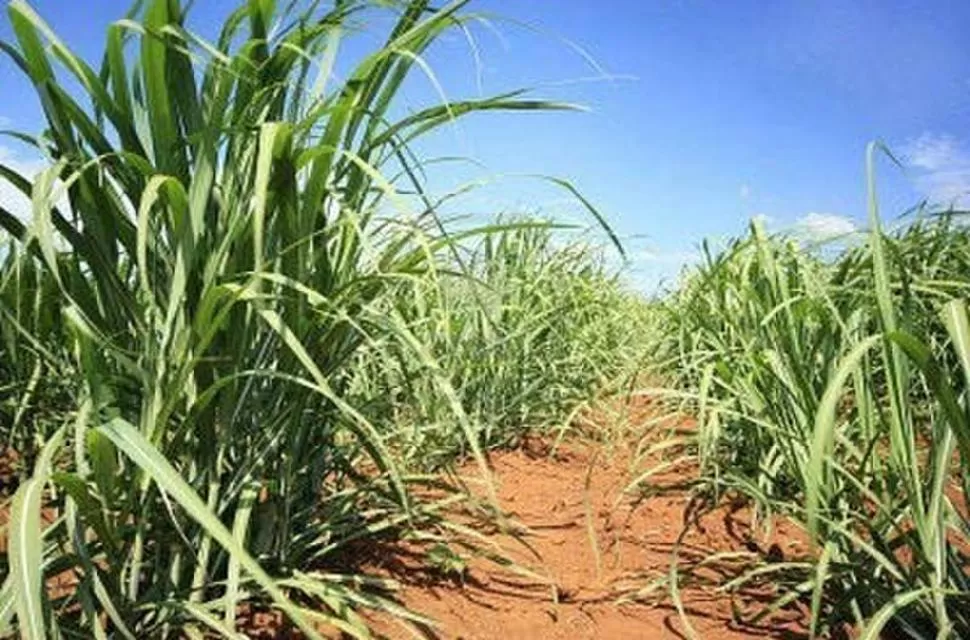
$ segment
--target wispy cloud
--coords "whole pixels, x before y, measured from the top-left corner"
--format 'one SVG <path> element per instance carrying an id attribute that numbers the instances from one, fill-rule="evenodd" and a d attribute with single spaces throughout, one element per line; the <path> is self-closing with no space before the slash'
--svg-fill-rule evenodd
<path id="1" fill-rule="evenodd" d="M 739 191 L 739 196 L 742 200 L 746 200 L 750 198 L 752 193 L 752 190 L 749 184 L 740 184 Z"/>
<path id="2" fill-rule="evenodd" d="M 643 264 L 670 266 L 681 266 L 697 260 L 700 254 L 696 251 L 658 251 L 651 249 L 644 249 L 635 256 L 634 261 Z"/>
<path id="3" fill-rule="evenodd" d="M 771 215 L 764 213 L 758 213 L 751 216 L 750 220 L 753 222 L 757 222 L 766 227 L 771 227 L 776 225 L 777 218 Z"/>
<path id="4" fill-rule="evenodd" d="M 956 164 L 965 164 L 970 161 L 970 157 L 954 137 L 947 135 L 937 135 L 927 132 L 903 145 L 903 156 L 911 166 L 933 171 L 937 171 L 948 168 Z"/>
<path id="5" fill-rule="evenodd" d="M 964 143 L 950 135 L 942 135 L 926 132 L 921 135 L 904 143 L 900 148 L 902 161 L 916 172 L 914 178 L 916 187 L 931 203 L 949 206 L 970 206 L 970 151 Z"/>
<path id="6" fill-rule="evenodd" d="M 698 250 L 676 249 L 669 249 L 646 247 L 631 252 L 626 273 L 630 284 L 645 293 L 652 294 L 658 293 L 666 287 L 676 281 L 685 268 L 700 261 L 701 255 Z"/>
<path id="7" fill-rule="evenodd" d="M 812 239 L 823 240 L 852 233 L 856 230 L 856 225 L 850 218 L 836 214 L 811 212 L 796 220 L 796 228 L 799 232 Z"/>

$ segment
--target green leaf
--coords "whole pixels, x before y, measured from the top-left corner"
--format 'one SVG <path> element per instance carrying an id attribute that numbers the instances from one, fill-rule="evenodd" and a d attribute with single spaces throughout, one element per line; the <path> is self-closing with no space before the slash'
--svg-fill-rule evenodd
<path id="1" fill-rule="evenodd" d="M 825 463 L 831 452 L 835 437 L 835 429 L 838 417 L 836 410 L 846 382 L 868 351 L 884 339 L 879 335 L 869 337 L 858 344 L 842 359 L 834 373 L 830 376 L 816 413 L 809 460 L 805 474 L 806 482 L 806 512 L 809 533 L 814 543 L 819 541 L 818 521 L 819 509 L 823 498 L 822 494 L 827 488 Z"/>
<path id="2" fill-rule="evenodd" d="M 880 638 L 885 625 L 900 611 L 914 602 L 930 594 L 932 590 L 928 588 L 919 589 L 896 595 L 888 602 L 868 621 L 859 636 L 859 640 L 876 640 Z"/>
<path id="3" fill-rule="evenodd" d="M 9 549 L 8 554 L 18 627 L 22 638 L 26 640 L 47 640 L 47 631 L 45 605 L 46 598 L 43 571 L 43 543 L 41 523 L 41 515 L 43 492 L 50 474 L 53 457 L 62 445 L 64 430 L 63 426 L 48 440 L 36 465 L 32 477 L 19 487 L 12 502 L 9 524 Z"/>
<path id="4" fill-rule="evenodd" d="M 306 619 L 297 606 L 293 604 L 260 565 L 247 552 L 171 465 L 145 437 L 129 423 L 119 418 L 115 418 L 98 429 L 147 474 L 152 478 L 159 488 L 170 496 L 232 556 L 236 557 L 243 569 L 262 587 L 275 603 L 310 639 L 323 640 L 321 636 Z"/>

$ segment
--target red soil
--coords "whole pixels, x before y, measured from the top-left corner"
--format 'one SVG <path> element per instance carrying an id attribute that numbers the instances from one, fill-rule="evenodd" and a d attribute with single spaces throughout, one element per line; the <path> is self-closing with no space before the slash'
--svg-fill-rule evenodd
<path id="1" fill-rule="evenodd" d="M 525 527 L 520 543 L 511 536 L 491 531 L 488 537 L 516 562 L 547 579 L 523 577 L 484 558 L 468 558 L 463 578 L 448 580 L 429 566 L 424 556 L 399 545 L 380 549 L 368 562 L 372 570 L 394 578 L 404 585 L 396 597 L 408 608 L 426 615 L 440 624 L 423 632 L 430 638 L 478 639 L 585 638 L 690 638 L 663 581 L 669 572 L 673 550 L 678 542 L 682 571 L 679 584 L 684 611 L 699 639 L 805 638 L 805 613 L 799 606 L 784 609 L 758 626 L 740 624 L 732 611 L 751 613 L 775 599 L 769 587 L 751 588 L 734 595 L 716 591 L 715 586 L 757 563 L 786 561 L 806 550 L 795 527 L 780 522 L 771 539 L 759 543 L 752 538 L 746 510 L 726 504 L 700 513 L 687 488 L 693 469 L 681 466 L 649 478 L 652 486 L 666 485 L 668 489 L 652 495 L 624 493 L 631 478 L 630 452 L 609 452 L 601 445 L 574 445 L 562 450 L 556 459 L 528 450 L 494 454 L 491 459 L 501 509 Z M 370 617 L 377 632 L 391 638 L 414 637 L 409 631 L 379 615 Z M 733 558 L 698 568 L 697 562 L 725 552 L 735 553 Z M 658 587 L 638 598 L 630 598 L 653 583 Z M 476 478 L 475 467 L 466 466 L 462 476 Z M 596 552 L 589 532 L 595 531 Z M 656 456 L 642 464 L 657 464 Z"/>
<path id="2" fill-rule="evenodd" d="M 755 626 L 737 621 L 775 599 L 770 580 L 730 595 L 715 587 L 755 565 L 794 559 L 807 550 L 797 529 L 781 522 L 767 541 L 752 534 L 748 510 L 727 503 L 707 509 L 691 495 L 690 482 L 696 473 L 689 463 L 673 466 L 649 478 L 650 493 L 625 491 L 631 480 L 663 459 L 656 454 L 634 464 L 632 452 L 599 444 L 569 444 L 551 457 L 541 442 L 520 450 L 491 454 L 491 462 L 499 507 L 517 526 L 516 536 L 500 532 L 493 526 L 477 524 L 489 543 L 532 574 L 530 578 L 482 557 L 468 557 L 461 577 L 447 576 L 429 564 L 426 551 L 401 543 L 366 548 L 357 559 L 368 572 L 392 578 L 403 586 L 391 595 L 406 607 L 436 621 L 435 626 L 420 630 L 425 637 L 462 639 L 603 638 L 690 638 L 672 600 L 666 582 L 674 548 L 678 549 L 680 567 L 679 587 L 684 611 L 697 637 L 702 639 L 805 638 L 805 608 L 794 604 Z M 276 612 L 243 611 L 243 624 L 248 636 L 260 638 L 298 637 Z M 386 615 L 364 614 L 378 635 L 393 639 L 414 637 L 414 629 L 406 629 Z M 465 465 L 458 473 L 472 485 L 479 478 L 475 465 Z M 487 522 L 485 518 L 472 518 L 467 510 L 456 516 L 469 524 Z M 713 563 L 716 554 L 731 553 L 732 557 Z M 666 449 L 667 459 L 676 457 L 675 449 Z M 0 529 L 7 514 L 0 508 Z M 65 585 L 49 584 L 55 593 Z"/>

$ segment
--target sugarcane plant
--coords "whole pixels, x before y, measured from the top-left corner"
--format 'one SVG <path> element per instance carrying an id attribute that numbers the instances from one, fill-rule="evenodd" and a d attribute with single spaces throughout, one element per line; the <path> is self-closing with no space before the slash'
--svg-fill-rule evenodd
<path id="1" fill-rule="evenodd" d="M 484 471 L 479 442 L 449 379 L 388 296 L 435 283 L 442 260 L 452 261 L 455 242 L 426 192 L 413 142 L 439 127 L 478 111 L 562 109 L 570 105 L 532 99 L 520 91 L 401 110 L 396 96 L 415 71 L 435 79 L 425 54 L 447 32 L 467 33 L 478 18 L 459 0 L 436 7 L 426 0 L 302 2 L 245 1 L 227 18 L 216 41 L 206 41 L 190 27 L 188 6 L 177 0 L 148 0 L 108 27 L 100 67 L 77 56 L 24 0 L 13 0 L 7 9 L 15 41 L 1 44 L 5 55 L 35 89 L 47 126 L 41 135 L 16 134 L 47 163 L 37 177 L 0 165 L 0 174 L 32 204 L 26 220 L 0 201 L 0 225 L 12 239 L 0 285 L 5 384 L 27 408 L 59 378 L 70 381 L 69 404 L 32 421 L 37 430 L 25 437 L 20 418 L 4 433 L 37 453 L 11 504 L 0 611 L 0 633 L 16 629 L 24 637 L 166 637 L 212 633 L 238 638 L 242 611 L 273 607 L 308 637 L 319 637 L 324 627 L 362 638 L 369 635 L 357 607 L 387 608 L 404 619 L 424 620 L 363 589 L 364 577 L 330 571 L 326 561 L 347 541 L 393 529 L 420 526 L 434 508 L 411 497 L 411 478 L 379 428 L 347 398 L 361 346 L 392 342 L 443 399 Z M 341 44 L 362 25 L 388 22 L 392 24 L 382 46 L 350 64 L 342 61 Z"/>

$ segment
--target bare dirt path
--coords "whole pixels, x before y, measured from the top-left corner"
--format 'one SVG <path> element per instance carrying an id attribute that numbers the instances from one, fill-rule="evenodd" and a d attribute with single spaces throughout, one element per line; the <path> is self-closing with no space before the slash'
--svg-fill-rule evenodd
<path id="1" fill-rule="evenodd" d="M 471 526 L 478 526 L 488 541 L 532 575 L 524 575 L 485 558 L 466 555 L 463 574 L 446 575 L 428 562 L 428 552 L 401 544 L 381 545 L 362 552 L 358 569 L 393 579 L 403 587 L 392 596 L 402 605 L 435 620 L 437 624 L 418 632 L 429 639 L 482 640 L 673 638 L 696 638 L 718 640 L 759 638 L 806 639 L 806 615 L 803 607 L 786 608 L 757 624 L 741 624 L 738 614 L 751 614 L 775 598 L 770 582 L 730 594 L 715 588 L 748 567 L 790 559 L 806 551 L 799 530 L 780 521 L 768 540 L 752 534 L 746 509 L 726 503 L 706 509 L 693 498 L 689 486 L 696 473 L 689 460 L 668 466 L 648 479 L 646 492 L 626 492 L 632 479 L 661 462 L 678 459 L 677 447 L 657 447 L 660 452 L 635 462 L 630 448 L 587 442 L 568 442 L 551 457 L 548 442 L 536 442 L 519 450 L 492 453 L 490 459 L 500 509 L 519 527 L 514 536 L 480 524 L 488 520 L 464 519 Z M 256 614 L 246 634 L 256 638 L 301 637 L 282 626 L 278 613 Z M 394 640 L 415 637 L 415 631 L 379 614 L 366 614 L 377 636 Z M 694 633 L 689 633 L 671 598 L 668 579 L 674 547 L 679 550 L 681 603 Z M 458 469 L 471 485 L 479 477 L 474 464 Z M 0 529 L 6 519 L 5 509 L 0 509 Z"/>
<path id="2" fill-rule="evenodd" d="M 469 559 L 463 579 L 444 580 L 421 556 L 398 549 L 384 549 L 371 560 L 372 568 L 401 582 L 405 586 L 398 596 L 401 603 L 438 621 L 439 625 L 424 632 L 429 637 L 447 639 L 691 638 L 669 596 L 666 579 L 678 538 L 681 562 L 688 567 L 679 580 L 682 604 L 697 638 L 805 638 L 805 614 L 797 608 L 784 610 L 758 625 L 741 625 L 732 611 L 750 612 L 772 600 L 771 587 L 751 588 L 733 596 L 713 588 L 742 566 L 779 561 L 800 550 L 799 531 L 781 522 L 770 540 L 752 539 L 745 510 L 727 504 L 706 511 L 684 531 L 685 514 L 696 510 L 685 487 L 634 496 L 624 491 L 635 474 L 628 451 L 611 451 L 600 444 L 571 445 L 552 459 L 542 450 L 504 452 L 491 455 L 501 508 L 528 529 L 522 537 L 529 550 L 512 537 L 495 532 L 489 536 L 518 563 L 548 577 L 545 583 L 515 573 L 481 557 Z M 650 478 L 651 486 L 684 484 L 692 469 L 676 466 Z M 379 618 L 373 620 L 378 632 L 390 638 L 414 637 L 399 626 Z M 734 560 L 702 565 L 720 553 L 735 553 Z M 631 603 L 622 600 L 640 589 L 642 597 Z M 654 457 L 643 462 L 639 470 L 659 461 Z M 469 465 L 463 472 L 474 478 L 475 470 Z"/>

